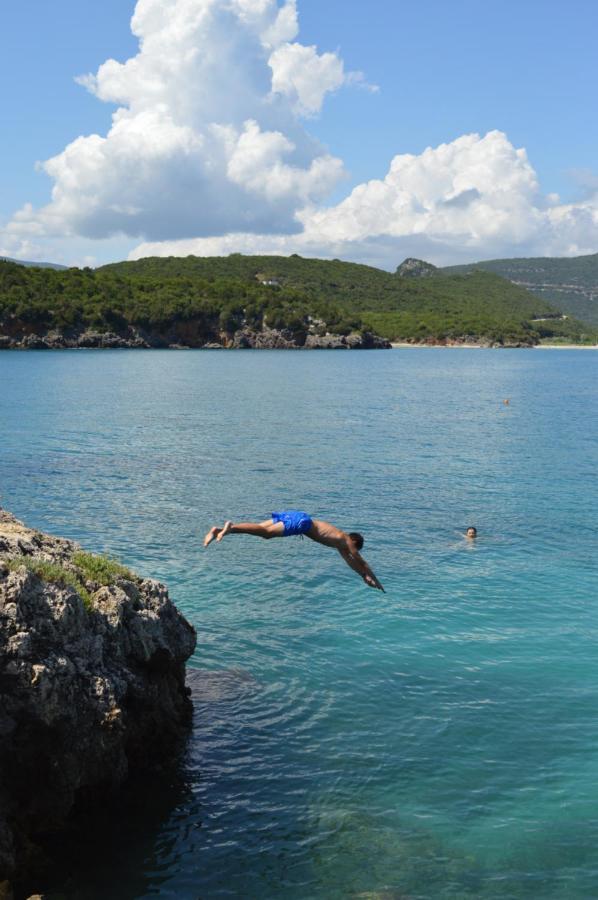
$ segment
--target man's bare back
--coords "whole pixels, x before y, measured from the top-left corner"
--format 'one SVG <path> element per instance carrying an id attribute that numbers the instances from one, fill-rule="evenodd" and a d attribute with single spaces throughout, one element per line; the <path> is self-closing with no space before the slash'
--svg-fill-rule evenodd
<path id="1" fill-rule="evenodd" d="M 355 532 L 348 533 L 325 521 L 313 519 L 304 512 L 295 510 L 287 510 L 279 513 L 273 513 L 272 518 L 259 523 L 243 523 L 235 524 L 228 520 L 222 528 L 214 526 L 209 530 L 204 539 L 204 546 L 208 547 L 215 539 L 218 543 L 228 534 L 248 534 L 267 539 L 298 534 L 305 535 L 315 542 L 337 550 L 348 566 L 360 575 L 367 585 L 383 591 L 384 589 L 365 560 L 359 553 L 364 543 L 362 535 Z"/>

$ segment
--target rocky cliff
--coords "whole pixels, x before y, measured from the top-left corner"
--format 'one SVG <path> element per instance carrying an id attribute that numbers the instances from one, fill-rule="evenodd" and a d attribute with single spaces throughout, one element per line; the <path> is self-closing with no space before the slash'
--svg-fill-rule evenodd
<path id="1" fill-rule="evenodd" d="M 46 838 L 60 830 L 76 804 L 93 804 L 120 786 L 130 771 L 159 766 L 186 735 L 192 706 L 185 685 L 185 663 L 196 646 L 195 630 L 174 607 L 163 584 L 138 577 L 113 561 L 84 552 L 74 543 L 29 529 L 8 513 L 0 509 L 0 886 L 5 880 L 33 888 L 32 879 L 49 864 L 44 848 Z"/>
<path id="2" fill-rule="evenodd" d="M 22 323 L 8 330 L 5 323 L 3 334 L 0 324 L 0 350 L 55 349 L 147 349 L 153 348 L 198 349 L 388 349 L 391 345 L 386 339 L 368 332 L 357 332 L 346 335 L 331 333 L 320 334 L 264 327 L 260 330 L 244 327 L 231 334 L 206 331 L 190 322 L 176 324 L 164 331 L 153 331 L 129 327 L 120 332 L 82 331 L 72 330 L 67 332 L 39 328 L 34 331 Z"/>

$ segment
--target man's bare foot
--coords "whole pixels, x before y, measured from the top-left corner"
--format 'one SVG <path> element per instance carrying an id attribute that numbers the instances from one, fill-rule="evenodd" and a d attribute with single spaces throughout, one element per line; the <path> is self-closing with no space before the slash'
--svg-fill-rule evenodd
<path id="1" fill-rule="evenodd" d="M 224 527 L 221 529 L 219 529 L 219 533 L 216 537 L 217 542 L 220 542 L 223 538 L 225 536 L 230 533 L 233 523 L 230 521 L 226 521 Z"/>
<path id="2" fill-rule="evenodd" d="M 212 527 L 205 536 L 204 541 L 204 547 L 208 547 L 211 542 L 215 539 L 221 530 L 220 528 L 216 527 Z"/>

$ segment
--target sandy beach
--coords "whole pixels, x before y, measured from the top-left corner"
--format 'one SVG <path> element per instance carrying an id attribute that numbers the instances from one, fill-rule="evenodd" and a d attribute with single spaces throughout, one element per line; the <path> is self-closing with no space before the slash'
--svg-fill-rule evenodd
<path id="1" fill-rule="evenodd" d="M 405 342 L 391 342 L 392 349 L 434 349 L 438 348 L 449 349 L 505 349 L 501 348 L 490 347 L 484 344 L 476 343 L 434 344 L 417 344 Z M 567 350 L 598 350 L 598 344 L 592 345 L 566 344 L 540 344 L 524 349 Z"/>
<path id="2" fill-rule="evenodd" d="M 489 349 L 486 345 L 475 343 L 449 344 L 432 344 L 400 342 L 391 342 L 391 347 L 394 349 L 434 349 L 438 348 L 451 349 Z"/>
<path id="3" fill-rule="evenodd" d="M 561 350 L 598 350 L 598 344 L 592 345 L 561 344 L 539 344 L 533 349 Z"/>

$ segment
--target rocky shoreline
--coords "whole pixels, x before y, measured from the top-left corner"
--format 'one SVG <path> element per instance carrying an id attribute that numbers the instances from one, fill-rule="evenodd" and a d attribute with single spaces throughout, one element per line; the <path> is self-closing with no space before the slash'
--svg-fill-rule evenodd
<path id="1" fill-rule="evenodd" d="M 0 508 L 0 898 L 21 897 L 42 888 L 53 863 L 47 847 L 66 827 L 74 809 L 94 809 L 122 786 L 131 773 L 152 772 L 154 778 L 189 734 L 192 706 L 185 680 L 185 664 L 196 646 L 196 631 L 175 608 L 164 584 L 138 577 L 113 561 L 84 552 L 76 543 L 30 529 Z"/>
<path id="2" fill-rule="evenodd" d="M 388 340 L 369 332 L 357 332 L 346 335 L 331 333 L 322 334 L 290 331 L 286 329 L 265 329 L 258 331 L 247 328 L 240 329 L 232 334 L 223 333 L 205 334 L 193 328 L 174 327 L 166 332 L 152 332 L 130 327 L 125 332 L 76 331 L 64 332 L 56 330 L 33 332 L 21 327 L 9 333 L 0 333 L 0 350 L 121 349 L 293 349 L 315 350 L 320 349 L 388 349 L 392 346 Z"/>

